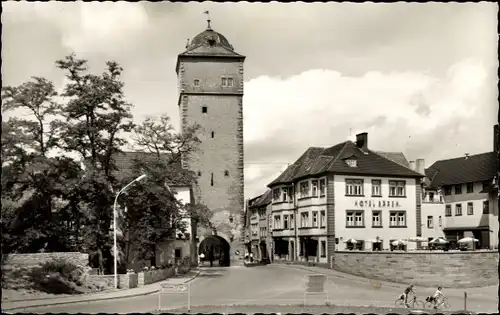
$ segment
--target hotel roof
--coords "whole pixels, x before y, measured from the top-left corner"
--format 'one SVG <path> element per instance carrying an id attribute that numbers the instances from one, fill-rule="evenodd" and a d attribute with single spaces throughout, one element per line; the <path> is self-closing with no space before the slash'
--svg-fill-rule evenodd
<path id="1" fill-rule="evenodd" d="M 489 152 L 470 156 L 437 161 L 425 170 L 426 174 L 430 181 L 430 187 L 436 188 L 441 186 L 458 184 L 490 180 L 496 176 L 497 168 L 496 164 L 497 160 L 496 154 L 493 152 Z"/>
<path id="2" fill-rule="evenodd" d="M 328 148 L 312 147 L 306 150 L 298 160 L 287 168 L 282 174 L 267 186 L 270 187 L 279 184 L 291 183 L 304 178 L 330 173 L 365 176 L 389 176 L 400 177 L 421 178 L 425 176 L 410 169 L 408 165 L 408 162 L 402 153 L 373 151 L 368 149 L 361 150 L 353 141 L 347 141 Z M 354 168 L 345 163 L 347 159 L 355 159 L 357 164 Z"/>

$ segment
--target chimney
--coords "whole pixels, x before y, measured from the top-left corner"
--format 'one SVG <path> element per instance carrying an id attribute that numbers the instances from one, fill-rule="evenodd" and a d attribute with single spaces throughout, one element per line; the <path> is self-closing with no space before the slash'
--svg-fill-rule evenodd
<path id="1" fill-rule="evenodd" d="M 494 145 L 493 151 L 496 153 L 498 153 L 499 147 L 498 136 L 499 138 L 499 126 L 498 124 L 494 126 L 494 138 L 493 136 L 494 141 L 493 145 Z"/>
<path id="2" fill-rule="evenodd" d="M 415 161 L 409 161 L 409 166 L 411 170 L 415 170 Z"/>
<path id="3" fill-rule="evenodd" d="M 423 159 L 418 159 L 417 158 L 416 163 L 415 171 L 423 175 L 425 175 L 425 160 Z"/>
<path id="4" fill-rule="evenodd" d="M 367 151 L 368 147 L 368 133 L 364 132 L 356 135 L 356 145 L 363 151 Z"/>

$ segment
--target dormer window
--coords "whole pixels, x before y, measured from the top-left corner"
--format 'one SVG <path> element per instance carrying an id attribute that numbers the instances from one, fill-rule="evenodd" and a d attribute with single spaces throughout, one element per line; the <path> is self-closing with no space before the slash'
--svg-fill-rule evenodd
<path id="1" fill-rule="evenodd" d="M 193 83 L 195 84 L 193 85 L 197 87 L 200 86 L 200 80 L 199 79 L 195 79 Z"/>
<path id="2" fill-rule="evenodd" d="M 355 159 L 348 159 L 344 161 L 346 162 L 346 164 L 350 167 L 357 167 L 357 160 Z"/>
<path id="3" fill-rule="evenodd" d="M 209 39 L 207 40 L 209 41 L 207 41 L 210 47 L 211 47 L 215 46 L 216 42 L 215 39 L 211 38 Z"/>

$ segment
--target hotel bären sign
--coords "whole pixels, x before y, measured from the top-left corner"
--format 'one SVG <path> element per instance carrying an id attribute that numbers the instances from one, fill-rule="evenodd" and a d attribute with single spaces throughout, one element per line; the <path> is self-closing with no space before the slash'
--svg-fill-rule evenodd
<path id="1" fill-rule="evenodd" d="M 370 207 L 383 208 L 388 208 L 388 207 L 392 208 L 396 208 L 400 207 L 399 201 L 379 200 L 357 200 L 353 203 L 355 207 L 365 207 L 372 208 Z"/>

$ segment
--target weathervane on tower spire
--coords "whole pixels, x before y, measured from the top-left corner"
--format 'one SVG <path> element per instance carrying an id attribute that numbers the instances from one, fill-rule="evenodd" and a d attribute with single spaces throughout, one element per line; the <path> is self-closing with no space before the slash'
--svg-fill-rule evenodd
<path id="1" fill-rule="evenodd" d="M 207 11 L 206 11 L 203 13 L 207 15 L 207 22 L 208 24 L 207 29 L 210 30 L 211 28 L 210 23 L 211 21 L 210 17 L 208 9 Z"/>

